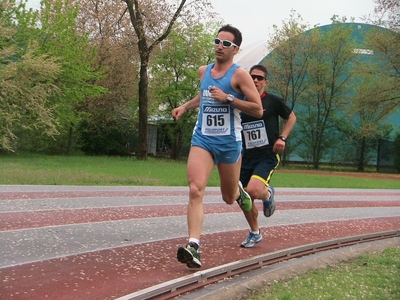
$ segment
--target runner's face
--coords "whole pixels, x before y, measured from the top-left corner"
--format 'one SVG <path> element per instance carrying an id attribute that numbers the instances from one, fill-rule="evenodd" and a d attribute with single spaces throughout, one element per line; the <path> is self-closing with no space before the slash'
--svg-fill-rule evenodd
<path id="1" fill-rule="evenodd" d="M 261 95 L 265 89 L 265 86 L 266 88 L 268 82 L 263 71 L 256 69 L 254 69 L 250 74 L 253 78 L 254 76 L 253 81 L 256 87 L 260 94 Z"/>
<path id="2" fill-rule="evenodd" d="M 226 61 L 233 60 L 233 56 L 238 52 L 239 47 L 235 46 L 229 47 L 228 48 L 224 47 L 222 42 L 218 44 L 220 45 L 214 45 L 215 51 L 215 53 L 217 61 Z M 229 32 L 222 31 L 218 34 L 217 38 L 223 41 L 225 40 L 234 43 L 234 36 L 233 34 Z"/>

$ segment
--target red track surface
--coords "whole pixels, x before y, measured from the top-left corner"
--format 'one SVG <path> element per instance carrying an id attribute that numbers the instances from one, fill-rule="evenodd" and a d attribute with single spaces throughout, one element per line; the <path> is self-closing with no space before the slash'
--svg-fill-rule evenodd
<path id="1" fill-rule="evenodd" d="M 1 280 L 0 299 L 4 300 L 15 299 L 69 299 L 73 300 L 112 299 L 167 281 L 199 271 L 190 269 L 176 261 L 176 250 L 178 246 L 187 243 L 185 238 L 174 238 L 162 241 L 152 242 L 75 255 L 61 257 L 53 259 L 1 268 L 0 273 Z M 297 246 L 336 238 L 390 230 L 400 229 L 400 216 L 375 218 L 311 223 L 263 228 L 264 241 L 251 250 L 237 247 L 247 234 L 248 229 L 203 235 L 202 240 L 202 256 L 203 270 L 245 258 Z M 0 228 L 2 232 L 49 226 L 127 219 L 149 218 L 186 215 L 186 204 L 175 204 L 168 206 L 143 206 L 99 208 L 17 212 L 4 212 L 0 214 L 1 220 Z M 303 201 L 293 202 L 277 201 L 277 211 L 297 209 L 304 209 L 305 213 L 312 214 L 312 209 L 323 208 L 388 207 L 400 207 L 399 192 L 388 192 L 384 194 L 395 200 L 373 201 Z M 89 197 L 134 197 L 139 195 L 132 192 L 64 192 L 60 193 L 14 192 L 0 193 L 0 200 Z M 205 205 L 206 214 L 237 212 L 237 207 L 214 203 Z M 345 192 L 321 193 L 321 197 L 340 196 Z M 287 192 L 286 195 L 298 195 L 302 193 Z M 182 193 L 159 193 L 170 196 Z M 318 195 L 319 192 L 312 191 L 307 194 Z M 156 192 L 149 192 L 148 196 L 156 196 Z M 146 197 L 146 192 L 140 192 L 140 196 Z M 257 205 L 261 210 L 261 205 L 258 201 Z M 362 195 L 362 191 L 354 193 Z M 270 217 L 272 225 L 274 217 Z"/>

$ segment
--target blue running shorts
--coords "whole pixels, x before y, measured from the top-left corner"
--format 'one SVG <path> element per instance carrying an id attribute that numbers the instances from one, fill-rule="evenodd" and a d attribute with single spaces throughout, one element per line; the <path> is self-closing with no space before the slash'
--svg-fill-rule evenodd
<path id="1" fill-rule="evenodd" d="M 236 163 L 239 159 L 241 154 L 242 146 L 242 141 L 236 141 L 232 143 L 222 144 L 213 144 L 207 143 L 197 135 L 193 135 L 191 143 L 191 146 L 197 146 L 202 148 L 206 150 L 211 153 L 214 159 L 214 164 L 223 163 L 229 164 Z"/>

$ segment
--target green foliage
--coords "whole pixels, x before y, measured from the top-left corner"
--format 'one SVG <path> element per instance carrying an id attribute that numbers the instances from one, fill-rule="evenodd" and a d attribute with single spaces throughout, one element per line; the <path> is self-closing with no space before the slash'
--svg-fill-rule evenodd
<path id="1" fill-rule="evenodd" d="M 17 5 L 12 1 L 1 1 L 0 25 L 2 29 L 0 33 L 0 42 L 3 46 L 0 53 L 1 64 L 0 97 L 1 101 L 0 132 L 1 148 L 12 151 L 16 149 L 27 149 L 31 151 L 41 151 L 47 148 L 54 149 L 54 142 L 58 145 L 65 144 L 70 140 L 75 123 L 79 122 L 82 114 L 79 107 L 88 97 L 95 97 L 104 92 L 102 88 L 91 83 L 99 77 L 99 73 L 95 72 L 93 61 L 95 53 L 91 47 L 87 36 L 78 32 L 75 28 L 75 20 L 77 13 L 77 8 L 70 5 L 70 1 L 56 0 L 58 1 L 43 1 L 41 13 L 26 9 L 24 1 Z"/>
<path id="2" fill-rule="evenodd" d="M 336 109 L 342 105 L 343 101 L 343 95 L 348 92 L 348 87 L 346 83 L 351 75 L 350 70 L 351 65 L 350 61 L 353 56 L 352 52 L 355 47 L 351 37 L 352 30 L 343 24 L 336 24 L 330 30 L 314 29 L 310 34 L 311 43 L 313 43 L 312 52 L 307 69 L 307 79 L 310 83 L 305 93 L 305 97 L 301 103 L 305 108 L 303 117 L 306 121 L 306 127 L 303 127 L 305 145 L 311 155 L 311 158 L 315 168 L 318 168 L 320 162 L 326 155 L 329 148 L 337 142 L 333 137 L 334 126 L 333 119 Z"/>
<path id="3" fill-rule="evenodd" d="M 298 100 L 299 102 L 308 88 L 309 84 L 305 79 L 307 74 L 306 70 L 309 58 L 312 53 L 310 50 L 311 45 L 309 37 L 302 34 L 309 29 L 309 25 L 303 24 L 301 16 L 292 11 L 289 19 L 283 22 L 281 29 L 274 25 L 275 32 L 270 38 L 268 45 L 269 49 L 273 52 L 270 57 L 261 62 L 266 65 L 269 72 L 269 90 L 282 96 L 288 106 L 293 110 Z"/>
<path id="4" fill-rule="evenodd" d="M 360 58 L 352 71 L 354 78 L 351 83 L 353 87 L 352 93 L 347 96 L 346 104 L 340 108 L 340 115 L 343 116 L 343 120 L 338 126 L 339 131 L 345 134 L 344 140 L 350 143 L 353 148 L 352 151 L 354 158 L 350 161 L 358 165 L 358 170 L 362 171 L 366 164 L 376 152 L 377 146 L 376 142 L 379 137 L 388 137 L 393 129 L 393 124 L 386 124 L 389 115 L 395 113 L 399 103 L 400 96 L 398 88 L 398 79 L 396 74 L 392 55 L 396 52 L 395 36 L 391 31 L 384 29 L 364 26 L 363 31 L 365 38 L 362 48 L 370 50 L 368 55 L 361 53 L 357 54 Z"/>
<path id="5" fill-rule="evenodd" d="M 388 137 L 394 125 L 386 124 L 387 117 L 396 112 L 399 102 L 399 48 L 400 36 L 388 30 L 367 25 L 358 25 L 346 23 L 346 18 L 332 17 L 333 25 L 317 28 L 307 31 L 308 26 L 301 23 L 301 16 L 292 13 L 291 18 L 284 22 L 281 29 L 276 28 L 269 45 L 272 51 L 263 62 L 270 71 L 270 90 L 283 96 L 288 105 L 293 108 L 297 116 L 296 133 L 292 135 L 291 146 L 301 158 L 318 168 L 321 161 L 338 162 L 338 156 L 345 163 L 355 163 L 360 171 L 376 156 L 378 137 Z"/>
<path id="6" fill-rule="evenodd" d="M 149 99 L 147 91 L 149 86 L 149 61 L 154 49 L 160 45 L 169 35 L 175 23 L 179 18 L 183 24 L 195 24 L 202 20 L 202 16 L 209 18 L 208 12 L 211 2 L 207 0 L 189 1 L 187 4 L 185 0 L 176 1 L 176 5 L 171 5 L 170 1 L 163 0 L 161 1 L 149 1 L 145 2 L 134 0 L 124 0 L 127 6 L 127 10 L 130 18 L 131 24 L 134 29 L 137 42 L 138 50 L 140 54 L 139 97 L 139 141 L 137 153 L 137 157 L 141 159 L 147 159 L 147 155 L 148 109 Z"/>
<path id="7" fill-rule="evenodd" d="M 297 139 L 295 135 L 291 140 L 297 150 L 297 154 L 305 160 L 313 163 L 315 168 L 319 167 L 319 162 L 328 156 L 330 149 L 337 144 L 335 137 L 335 125 L 334 118 L 336 109 L 340 106 L 344 99 L 344 95 L 348 89 L 347 82 L 350 75 L 349 71 L 351 67 L 349 64 L 354 46 L 351 36 L 352 31 L 336 18 L 332 19 L 335 25 L 328 30 L 317 28 L 310 31 L 305 31 L 310 27 L 302 23 L 301 15 L 296 15 L 292 12 L 290 19 L 283 23 L 282 29 L 275 28 L 275 32 L 269 45 L 273 52 L 264 62 L 271 74 L 271 90 L 281 95 L 298 116 L 296 132 L 300 133 L 301 138 Z"/>
<path id="8" fill-rule="evenodd" d="M 59 63 L 53 58 L 46 54 L 38 54 L 38 45 L 35 40 L 20 42 L 19 35 L 23 21 L 18 19 L 20 10 L 24 10 L 24 5 L 13 6 L 13 1 L 1 1 L 0 6 L 0 111 L 0 149 L 5 149 L 13 152 L 18 146 L 18 141 L 24 133 L 37 132 L 36 139 L 45 136 L 55 137 L 59 133 L 57 129 L 58 121 L 56 117 L 56 106 L 48 102 L 49 98 L 57 94 L 59 90 L 56 82 L 61 70 Z M 33 15 L 26 11 L 25 16 L 29 17 Z"/>
<path id="9" fill-rule="evenodd" d="M 79 139 L 81 150 L 90 155 L 116 155 L 125 156 L 129 155 L 129 129 L 130 127 L 127 123 L 125 127 L 120 124 L 125 121 L 121 119 L 117 125 L 118 120 L 114 119 L 107 119 L 100 123 L 90 124 L 85 121 L 81 122 L 79 130 L 80 134 Z"/>
<path id="10" fill-rule="evenodd" d="M 269 67 L 272 74 L 271 88 L 281 94 L 292 109 L 297 104 L 295 111 L 298 116 L 297 129 L 301 136 L 300 142 L 294 141 L 299 154 L 304 160 L 312 162 L 315 168 L 319 167 L 319 162 L 326 157 L 330 148 L 336 144 L 334 123 L 333 118 L 337 109 L 343 101 L 343 95 L 348 89 L 347 82 L 350 75 L 350 62 L 354 45 L 351 36 L 351 29 L 335 20 L 336 25 L 327 30 L 317 28 L 307 32 L 302 31 L 308 27 L 300 24 L 301 17 L 292 15 L 290 20 L 284 24 L 282 31 L 277 30 L 270 46 L 277 47 L 269 59 L 265 59 L 265 64 Z"/>
<path id="11" fill-rule="evenodd" d="M 84 113 L 80 108 L 87 98 L 95 98 L 105 92 L 105 89 L 93 83 L 101 78 L 101 74 L 95 70 L 97 69 L 95 63 L 96 53 L 95 49 L 91 46 L 87 34 L 78 32 L 76 25 L 76 18 L 79 11 L 77 6 L 71 5 L 70 1 L 66 0 L 58 0 L 54 1 L 43 1 L 41 13 L 39 19 L 41 27 L 37 32 L 37 39 L 40 41 L 41 51 L 57 58 L 62 66 L 62 71 L 57 81 L 60 91 L 56 96 L 48 100 L 57 105 L 57 115 L 60 125 L 60 130 L 63 134 L 65 140 L 75 127 L 74 124 L 79 123 Z"/>
<path id="12" fill-rule="evenodd" d="M 171 121 L 171 111 L 183 103 L 193 98 L 198 92 L 199 77 L 198 76 L 198 68 L 211 62 L 214 57 L 212 43 L 219 24 L 213 23 L 205 25 L 199 24 L 188 27 L 178 22 L 162 45 L 162 50 L 155 59 L 154 80 L 152 84 L 154 92 L 155 106 L 153 117 L 159 121 L 167 124 L 163 127 L 166 131 L 167 139 L 171 144 L 160 146 L 168 146 L 171 150 L 171 158 L 178 160 L 182 147 L 188 147 L 190 143 L 190 138 L 197 114 L 195 110 L 187 111 L 179 121 Z"/>

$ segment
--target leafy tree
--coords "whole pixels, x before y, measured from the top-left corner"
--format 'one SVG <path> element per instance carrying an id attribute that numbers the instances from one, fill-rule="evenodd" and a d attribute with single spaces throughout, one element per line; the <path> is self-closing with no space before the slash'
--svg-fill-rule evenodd
<path id="1" fill-rule="evenodd" d="M 186 4 L 187 0 L 175 1 L 165 0 L 159 1 L 113 0 L 107 1 L 71 0 L 74 4 L 79 4 L 83 13 L 78 16 L 81 28 L 90 31 L 90 36 L 98 43 L 115 47 L 122 46 L 122 48 L 115 48 L 116 52 L 121 51 L 130 51 L 131 55 L 126 64 L 127 68 L 131 67 L 136 71 L 127 73 L 124 80 L 130 80 L 131 86 L 137 85 L 138 97 L 131 93 L 132 103 L 131 107 L 124 112 L 135 114 L 138 118 L 139 144 L 136 152 L 139 159 L 147 159 L 147 132 L 148 112 L 150 101 L 148 88 L 151 80 L 151 63 L 152 55 L 160 49 L 160 44 L 169 34 L 175 22 L 180 19 L 182 23 L 188 26 L 213 17 L 209 12 L 211 5 L 209 0 L 192 1 Z M 134 103 L 138 98 L 138 106 Z M 130 77 L 131 73 L 136 75 Z"/>
<path id="2" fill-rule="evenodd" d="M 25 9 L 24 2 L 16 5 L 14 1 L 7 1 L 1 0 L 0 5 L 0 118 L 0 149 L 12 151 L 19 147 L 22 135 L 27 132 L 37 132 L 36 138 L 48 136 L 53 138 L 59 134 L 57 129 L 58 121 L 56 115 L 57 107 L 46 100 L 59 92 L 56 81 L 61 71 L 60 64 L 54 59 L 45 54 L 38 55 L 38 43 L 34 40 L 21 42 L 18 36 L 22 22 L 17 18 L 20 11 Z"/>
<path id="3" fill-rule="evenodd" d="M 53 104 L 57 106 L 57 116 L 60 125 L 59 129 L 64 139 L 67 154 L 71 154 L 73 135 L 76 126 L 82 118 L 83 114 L 81 107 L 88 98 L 96 98 L 107 90 L 93 83 L 101 78 L 101 74 L 98 70 L 95 61 L 96 49 L 91 46 L 88 34 L 79 32 L 77 29 L 76 19 L 79 12 L 79 6 L 74 4 L 69 0 L 43 0 L 41 3 L 41 8 L 39 16 L 40 28 L 33 33 L 40 42 L 41 52 L 57 58 L 61 65 L 61 73 L 58 78 L 57 84 L 60 89 L 60 93 L 50 99 Z"/>
<path id="4" fill-rule="evenodd" d="M 317 169 L 321 160 L 326 157 L 329 149 L 336 144 L 335 138 L 336 134 L 335 117 L 336 112 L 341 106 L 349 90 L 347 85 L 350 78 L 350 64 L 353 54 L 354 44 L 351 39 L 351 30 L 343 24 L 346 18 L 339 20 L 336 15 L 331 19 L 335 25 L 328 30 L 317 28 L 306 31 L 310 26 L 302 23 L 301 15 L 296 15 L 293 10 L 290 19 L 283 23 L 282 29 L 275 28 L 274 34 L 269 45 L 273 52 L 263 62 L 271 72 L 271 89 L 281 95 L 290 107 L 295 110 L 298 115 L 296 131 L 300 137 L 295 145 L 299 155 L 307 161 L 311 161 Z M 296 133 L 293 139 L 296 139 Z"/>
<path id="5" fill-rule="evenodd" d="M 380 137 L 387 136 L 393 130 L 393 125 L 385 125 L 384 122 L 390 114 L 394 112 L 398 104 L 396 100 L 391 99 L 390 95 L 390 88 L 386 87 L 392 83 L 386 82 L 382 82 L 381 77 L 377 74 L 358 74 L 356 84 L 354 84 L 354 95 L 350 96 L 348 102 L 341 110 L 345 116 L 339 125 L 340 130 L 347 133 L 346 137 L 348 141 L 352 141 L 353 150 L 349 152 L 356 150 L 357 155 L 354 159 L 358 171 L 363 171 L 364 167 L 376 151 L 376 140 Z M 368 62 L 364 62 L 363 66 L 365 67 Z"/>
<path id="6" fill-rule="evenodd" d="M 111 1 L 96 2 L 83 0 L 80 4 L 80 10 L 77 19 L 77 26 L 80 32 L 89 32 L 91 45 L 97 47 L 96 64 L 100 70 L 104 70 L 104 77 L 96 81 L 97 84 L 107 88 L 108 92 L 96 98 L 89 98 L 80 109 L 86 113 L 79 127 L 80 138 L 79 142 L 85 152 L 93 154 L 102 154 L 109 155 L 113 154 L 124 155 L 134 152 L 137 140 L 132 137 L 137 136 L 137 123 L 138 113 L 137 90 L 138 66 L 140 65 L 137 47 L 132 41 L 133 32 L 130 32 L 130 20 L 120 19 L 122 5 L 117 6 L 115 2 Z"/>
<path id="7" fill-rule="evenodd" d="M 148 77 L 150 57 L 155 47 L 163 41 L 170 33 L 174 24 L 179 17 L 186 20 L 184 23 L 192 22 L 196 19 L 199 20 L 203 15 L 206 16 L 207 9 L 210 4 L 209 0 L 193 1 L 186 4 L 187 0 L 173 1 L 164 0 L 156 1 L 123 0 L 126 4 L 126 12 L 128 12 L 130 21 L 136 35 L 140 59 L 139 84 L 138 83 L 139 99 L 139 142 L 137 156 L 140 159 L 147 159 L 147 139 L 148 105 L 148 95 L 149 77 Z"/>
<path id="8" fill-rule="evenodd" d="M 367 21 L 380 27 L 372 27 L 365 35 L 364 48 L 369 50 L 371 54 L 369 61 L 366 61 L 357 68 L 357 73 L 362 79 L 360 84 L 357 89 L 357 95 L 354 100 L 355 104 L 360 108 L 356 111 L 356 115 L 365 125 L 360 128 L 360 133 L 359 138 L 363 140 L 373 139 L 384 135 L 383 131 L 387 134 L 393 126 L 387 125 L 382 127 L 382 123 L 386 120 L 389 115 L 398 111 L 400 100 L 400 6 L 399 1 L 385 0 L 377 0 L 374 16 Z M 362 155 L 358 161 L 358 169 L 362 171 Z"/>
<path id="9" fill-rule="evenodd" d="M 268 89 L 272 92 L 280 95 L 291 109 L 295 110 L 296 103 L 300 101 L 311 84 L 307 79 L 307 67 L 313 52 L 311 48 L 314 44 L 309 42 L 310 37 L 303 33 L 310 28 L 308 24 L 303 23 L 302 15 L 296 14 L 293 9 L 289 19 L 282 22 L 282 29 L 274 24 L 274 31 L 270 38 L 268 45 L 269 49 L 274 53 L 262 62 L 266 67 L 269 73 L 269 82 Z M 288 140 L 285 151 L 282 158 L 282 162 L 284 165 L 292 150 L 298 147 L 296 140 L 296 126 L 291 136 L 295 138 Z"/>
<path id="10" fill-rule="evenodd" d="M 386 96 L 385 101 L 397 101 L 397 106 L 400 102 L 400 91 L 398 87 L 400 86 L 400 2 L 393 0 L 375 0 L 376 5 L 374 18 L 367 20 L 372 23 L 386 28 L 389 30 L 383 30 L 380 28 L 370 30 L 366 36 L 365 47 L 372 50 L 376 54 L 375 59 L 375 64 L 381 66 L 372 71 L 370 70 L 364 70 L 364 73 L 371 74 L 375 74 L 381 78 L 380 83 L 382 83 L 384 87 L 378 90 L 383 91 Z"/>
<path id="11" fill-rule="evenodd" d="M 18 47 L 21 58 L 29 49 L 30 45 L 36 44 L 35 51 L 30 53 L 35 57 L 40 56 L 51 57 L 60 67 L 56 77 L 51 81 L 57 89 L 57 93 L 43 93 L 43 102 L 48 107 L 52 108 L 55 129 L 59 134 L 56 140 L 52 134 L 49 138 L 43 137 L 43 128 L 35 127 L 28 131 L 17 128 L 20 141 L 17 148 L 33 151 L 59 151 L 66 148 L 68 154 L 72 149 L 72 135 L 75 124 L 79 122 L 82 114 L 79 107 L 89 96 L 94 97 L 106 91 L 102 88 L 91 83 L 101 75 L 93 69 L 93 62 L 94 52 L 89 43 L 88 37 L 77 32 L 75 25 L 75 19 L 78 9 L 67 0 L 42 0 L 40 12 L 25 9 L 25 2 L 16 6 L 13 16 L 17 30 L 13 39 Z"/>
<path id="12" fill-rule="evenodd" d="M 310 83 L 306 80 L 307 68 L 312 52 L 310 48 L 309 37 L 303 34 L 310 28 L 308 24 L 304 24 L 301 16 L 292 11 L 289 19 L 282 22 L 282 28 L 278 28 L 278 26 L 274 24 L 274 31 L 270 38 L 268 45 L 270 51 L 274 51 L 271 57 L 263 62 L 266 66 L 270 74 L 269 77 L 273 79 L 269 84 L 269 88 L 274 92 L 282 96 L 288 106 L 293 109 L 298 101 L 302 98 Z"/>
<path id="13" fill-rule="evenodd" d="M 335 142 L 334 136 L 331 132 L 335 130 L 333 119 L 336 110 L 344 103 L 345 97 L 349 90 L 347 84 L 351 76 L 350 70 L 351 60 L 353 57 L 354 43 L 351 38 L 352 31 L 349 27 L 334 20 L 334 25 L 330 30 L 325 32 L 320 29 L 315 29 L 309 34 L 313 39 L 309 42 L 314 44 L 313 51 L 313 55 L 307 68 L 308 78 L 311 84 L 302 103 L 306 109 L 304 119 L 305 123 L 302 129 L 304 136 L 304 145 L 311 156 L 314 168 L 318 168 L 320 162 L 324 157 L 328 148 Z"/>
<path id="14" fill-rule="evenodd" d="M 400 2 L 396 0 L 375 0 L 374 2 L 376 3 L 374 19 L 373 23 L 377 25 L 382 25 L 396 32 L 400 33 Z"/>
<path id="15" fill-rule="evenodd" d="M 171 120 L 171 111 L 183 103 L 192 98 L 198 93 L 198 75 L 197 71 L 199 66 L 210 63 L 214 58 L 213 46 L 210 46 L 213 39 L 218 28 L 218 24 L 199 24 L 188 27 L 178 23 L 161 45 L 163 49 L 156 56 L 154 63 L 154 71 L 152 72 L 154 79 L 151 85 L 154 92 L 157 107 L 151 110 L 157 112 L 155 115 L 161 120 Z M 187 112 L 179 122 L 173 119 L 171 126 L 166 126 L 168 135 L 167 137 L 171 144 L 171 151 L 170 155 L 171 159 L 178 159 L 183 145 L 189 145 L 189 140 L 197 114 L 195 110 Z"/>

